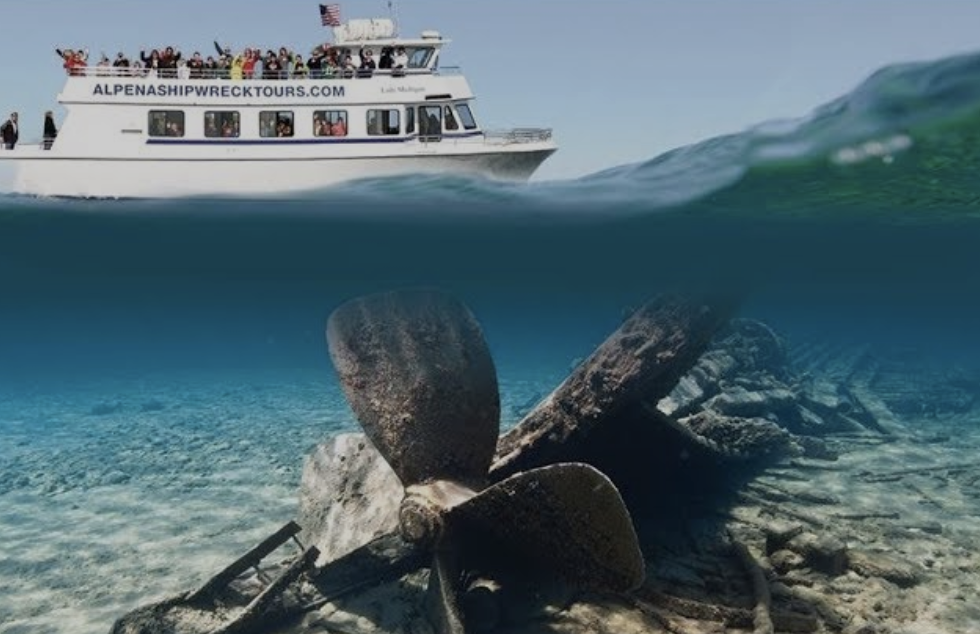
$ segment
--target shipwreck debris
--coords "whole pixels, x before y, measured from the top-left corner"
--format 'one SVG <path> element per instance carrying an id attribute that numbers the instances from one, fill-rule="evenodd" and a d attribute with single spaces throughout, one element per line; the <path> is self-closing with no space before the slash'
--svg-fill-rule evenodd
<path id="1" fill-rule="evenodd" d="M 852 549 L 824 534 L 841 515 L 838 497 L 799 486 L 813 473 L 838 472 L 837 447 L 823 439 L 831 434 L 872 444 L 888 433 L 857 393 L 794 373 L 782 341 L 763 323 L 733 318 L 735 301 L 663 296 L 638 309 L 511 431 L 499 438 L 500 403 L 495 367 L 477 320 L 459 300 L 438 291 L 414 290 L 361 297 L 338 308 L 328 321 L 327 340 L 341 385 L 365 434 L 344 434 L 317 448 L 306 461 L 299 518 L 195 591 L 129 614 L 117 623 L 117 634 L 260 633 L 273 614 L 281 620 L 317 610 L 305 623 L 330 630 L 334 617 L 390 587 L 398 587 L 437 634 L 550 631 L 547 622 L 567 632 L 675 632 L 747 630 L 762 634 L 840 629 L 846 620 L 809 585 L 816 578 L 871 576 L 908 588 L 919 580 L 919 570 L 871 551 Z M 222 591 L 253 568 L 284 535 L 308 545 L 301 555 L 275 569 L 274 580 L 245 595 Z M 859 476 L 864 481 L 913 475 L 921 469 Z M 728 497 L 706 495 L 717 488 Z"/>

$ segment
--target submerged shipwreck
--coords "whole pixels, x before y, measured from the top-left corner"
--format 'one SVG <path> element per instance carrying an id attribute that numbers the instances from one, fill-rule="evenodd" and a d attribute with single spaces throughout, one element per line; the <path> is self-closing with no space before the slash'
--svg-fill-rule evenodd
<path id="1" fill-rule="evenodd" d="M 345 394 L 365 433 L 335 437 L 306 459 L 299 516 L 195 590 L 135 610 L 115 622 L 113 634 L 317 632 L 508 633 L 582 632 L 615 633 L 835 632 L 883 634 L 890 612 L 882 602 L 890 591 L 916 587 L 924 570 L 873 545 L 877 541 L 854 530 L 846 544 L 838 526 L 864 520 L 896 520 L 900 514 L 855 508 L 840 514 L 833 494 L 815 484 L 821 473 L 837 470 L 836 442 L 877 445 L 901 435 L 877 395 L 863 389 L 852 362 L 847 383 L 833 383 L 788 373 L 782 341 L 762 323 L 733 318 L 738 302 L 663 295 L 638 309 L 515 427 L 500 436 L 500 401 L 494 364 L 476 317 L 458 300 L 438 291 L 412 290 L 364 297 L 345 304 L 332 315 L 326 328 L 330 352 Z M 916 469 L 858 472 L 858 481 L 874 483 L 914 473 Z M 929 531 L 926 525 L 901 529 Z"/>

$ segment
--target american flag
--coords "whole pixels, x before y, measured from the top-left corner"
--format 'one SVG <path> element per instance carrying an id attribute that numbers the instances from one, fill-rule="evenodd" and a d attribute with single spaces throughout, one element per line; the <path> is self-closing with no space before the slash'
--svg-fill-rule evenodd
<path id="1" fill-rule="evenodd" d="M 322 25 L 335 27 L 341 25 L 340 12 L 340 4 L 328 4 L 330 5 L 319 4 Z"/>

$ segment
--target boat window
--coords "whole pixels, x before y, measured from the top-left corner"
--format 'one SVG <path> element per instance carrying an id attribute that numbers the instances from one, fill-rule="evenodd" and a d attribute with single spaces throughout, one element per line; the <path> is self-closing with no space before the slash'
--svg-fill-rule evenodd
<path id="1" fill-rule="evenodd" d="M 397 109 L 372 109 L 367 112 L 367 133 L 372 136 L 389 135 L 396 135 L 400 134 L 400 111 Z"/>
<path id="2" fill-rule="evenodd" d="M 459 125 L 452 110 L 451 106 L 447 105 L 444 110 L 445 118 L 445 129 L 448 131 L 454 131 L 459 129 Z"/>
<path id="3" fill-rule="evenodd" d="M 159 110 L 149 111 L 148 130 L 149 136 L 154 137 L 183 137 L 185 133 L 185 115 L 183 111 L 168 110 L 166 111 Z"/>
<path id="4" fill-rule="evenodd" d="M 259 115 L 259 124 L 260 136 L 264 138 L 278 137 L 281 138 L 294 136 L 294 113 L 291 111 L 262 111 Z"/>
<path id="5" fill-rule="evenodd" d="M 420 138 L 425 141 L 437 141 L 441 138 L 442 130 L 442 106 L 436 105 L 432 106 L 421 106 L 419 109 L 419 130 Z"/>
<path id="6" fill-rule="evenodd" d="M 461 103 L 456 105 L 456 109 L 458 113 L 463 126 L 467 130 L 472 130 L 478 128 L 471 110 L 468 104 Z"/>
<path id="7" fill-rule="evenodd" d="M 433 53 L 434 49 L 430 47 L 420 48 L 408 49 L 409 61 L 408 67 L 414 69 L 427 68 Z"/>
<path id="8" fill-rule="evenodd" d="M 413 134 L 415 131 L 415 107 L 407 107 L 405 110 L 405 134 Z"/>
<path id="9" fill-rule="evenodd" d="M 343 137 L 348 135 L 348 124 L 347 111 L 341 110 L 320 110 L 313 113 L 313 123 L 314 135 L 319 137 L 328 136 L 338 136 Z"/>
<path id="10" fill-rule="evenodd" d="M 209 138 L 236 138 L 240 136 L 240 116 L 238 111 L 207 111 L 205 114 L 205 136 Z"/>

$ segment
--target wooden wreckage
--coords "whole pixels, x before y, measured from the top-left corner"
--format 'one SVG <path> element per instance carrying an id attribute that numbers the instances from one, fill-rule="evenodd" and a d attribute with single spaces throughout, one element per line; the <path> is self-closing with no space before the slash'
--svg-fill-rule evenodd
<path id="1" fill-rule="evenodd" d="M 662 295 L 637 310 L 513 429 L 499 437 L 500 405 L 495 367 L 477 320 L 459 300 L 438 291 L 415 290 L 368 296 L 344 304 L 330 318 L 327 330 L 329 349 L 346 397 L 371 443 L 395 473 L 403 495 L 387 502 L 395 514 L 382 530 L 358 532 L 359 513 L 339 514 L 361 541 L 339 554 L 300 544 L 297 555 L 257 575 L 258 564 L 288 543 L 316 530 L 292 522 L 211 579 L 200 589 L 133 611 L 114 623 L 113 634 L 201 633 L 232 634 L 281 631 L 322 606 L 427 570 L 427 588 L 419 594 L 420 609 L 436 634 L 473 632 L 600 631 L 598 625 L 535 630 L 508 625 L 507 602 L 554 596 L 548 588 L 570 588 L 577 601 L 601 607 L 594 619 L 610 611 L 631 616 L 619 631 L 676 632 L 726 631 L 684 628 L 685 618 L 720 623 L 757 633 L 817 631 L 820 615 L 808 606 L 774 606 L 763 571 L 748 547 L 724 528 L 726 506 L 763 462 L 694 432 L 658 407 L 731 320 L 738 302 Z M 687 553 L 686 569 L 699 578 L 687 583 L 657 572 L 680 552 Z M 715 517 L 691 530 L 687 517 Z"/>

